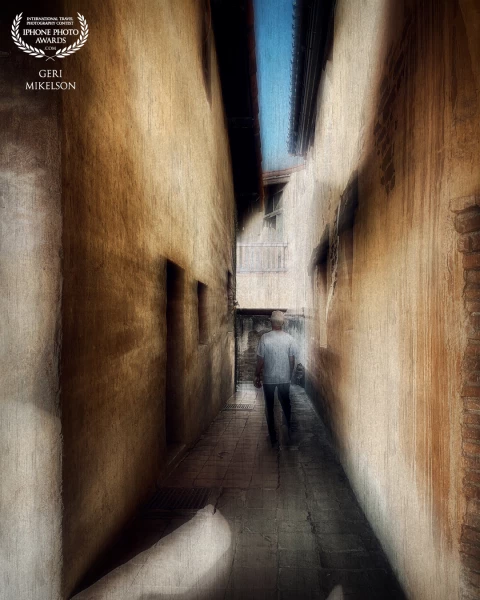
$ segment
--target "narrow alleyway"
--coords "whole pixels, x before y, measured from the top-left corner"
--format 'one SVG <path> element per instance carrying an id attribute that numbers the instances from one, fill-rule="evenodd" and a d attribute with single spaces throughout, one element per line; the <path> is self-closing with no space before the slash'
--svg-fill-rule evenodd
<path id="1" fill-rule="evenodd" d="M 293 387 L 294 432 L 289 444 L 282 430 L 279 449 L 270 448 L 263 411 L 262 392 L 246 386 L 232 397 L 196 445 L 162 485 L 158 493 L 143 509 L 96 577 L 106 575 L 95 584 L 76 596 L 76 600 L 159 600 L 163 598 L 179 598 L 183 600 L 250 599 L 388 599 L 403 598 L 383 553 L 350 488 L 349 484 L 330 444 L 325 430 L 302 387 Z M 277 428 L 281 430 L 281 415 L 276 401 Z"/>

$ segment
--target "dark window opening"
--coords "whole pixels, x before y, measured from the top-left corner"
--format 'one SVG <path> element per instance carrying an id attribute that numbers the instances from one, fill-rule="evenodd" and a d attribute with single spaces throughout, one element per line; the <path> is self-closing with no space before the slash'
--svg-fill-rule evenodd
<path id="1" fill-rule="evenodd" d="M 330 274 L 329 267 L 331 259 L 332 251 L 330 247 L 330 229 L 327 224 L 320 239 L 319 243 L 313 251 L 309 268 L 309 275 L 311 275 L 313 299 L 313 335 L 320 347 L 327 347 L 327 329 L 328 297 L 332 279 Z"/>
<path id="2" fill-rule="evenodd" d="M 321 347 L 327 347 L 327 315 L 328 293 L 328 275 L 327 262 L 317 265 L 315 270 L 314 295 L 315 322 L 316 336 L 318 343 Z"/>
<path id="3" fill-rule="evenodd" d="M 278 184 L 274 185 L 271 185 L 266 188 L 265 209 L 265 217 L 276 211 L 283 209 L 283 191 L 286 184 Z"/>
<path id="4" fill-rule="evenodd" d="M 280 242 L 284 241 L 283 220 L 283 191 L 286 184 L 274 184 L 276 185 L 271 185 L 266 188 L 264 227 L 268 230 L 268 237 L 270 241 Z"/>
<path id="5" fill-rule="evenodd" d="M 198 314 L 198 343 L 203 345 L 208 343 L 208 289 L 206 285 L 198 281 L 197 286 Z"/>
<path id="6" fill-rule="evenodd" d="M 234 327 L 235 301 L 234 279 L 232 274 L 229 270 L 227 273 L 227 315 L 228 331 L 233 333 Z"/>

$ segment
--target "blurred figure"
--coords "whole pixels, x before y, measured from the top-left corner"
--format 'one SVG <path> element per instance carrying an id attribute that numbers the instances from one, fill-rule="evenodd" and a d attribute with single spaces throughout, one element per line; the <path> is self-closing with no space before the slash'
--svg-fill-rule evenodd
<path id="1" fill-rule="evenodd" d="M 274 396 L 275 388 L 278 388 L 278 397 L 284 413 L 290 436 L 291 409 L 289 391 L 290 393 L 290 383 L 295 366 L 295 343 L 292 337 L 283 331 L 284 315 L 283 311 L 273 311 L 271 317 L 272 331 L 262 335 L 257 350 L 257 362 L 254 383 L 256 388 L 261 388 L 261 374 L 263 369 L 263 383 L 266 411 L 266 417 L 271 444 L 273 448 L 277 441 L 274 419 Z"/>

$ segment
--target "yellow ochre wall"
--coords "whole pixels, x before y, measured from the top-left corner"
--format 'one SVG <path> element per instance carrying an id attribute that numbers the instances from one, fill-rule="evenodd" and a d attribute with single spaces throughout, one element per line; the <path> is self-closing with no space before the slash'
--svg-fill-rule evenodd
<path id="1" fill-rule="evenodd" d="M 180 441 L 189 444 L 197 438 L 233 391 L 233 326 L 227 311 L 227 272 L 233 272 L 234 200 L 229 150 L 212 31 L 204 23 L 202 3 L 194 0 L 152 2 L 64 2 L 64 14 L 84 13 L 91 28 L 87 45 L 63 63 L 63 80 L 78 82 L 76 91 L 63 94 L 63 266 L 61 395 L 64 448 L 63 463 L 63 542 L 65 594 L 72 590 L 152 488 L 166 461 L 165 417 L 166 359 L 166 259 L 184 269 L 185 291 L 183 303 L 183 363 L 176 366 L 181 409 L 184 415 Z M 198 344 L 197 280 L 208 286 L 208 344 Z M 202 43 L 207 43 L 212 71 L 202 65 Z"/>

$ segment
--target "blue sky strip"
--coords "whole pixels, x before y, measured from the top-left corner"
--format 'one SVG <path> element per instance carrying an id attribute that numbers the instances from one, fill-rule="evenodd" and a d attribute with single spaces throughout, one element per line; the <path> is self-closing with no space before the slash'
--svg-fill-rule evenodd
<path id="1" fill-rule="evenodd" d="M 262 172 L 282 170 L 301 164 L 304 159 L 288 154 L 288 136 L 289 130 L 293 32 L 293 0 L 254 0 L 256 54 L 259 95 L 260 128 L 262 149 Z"/>

